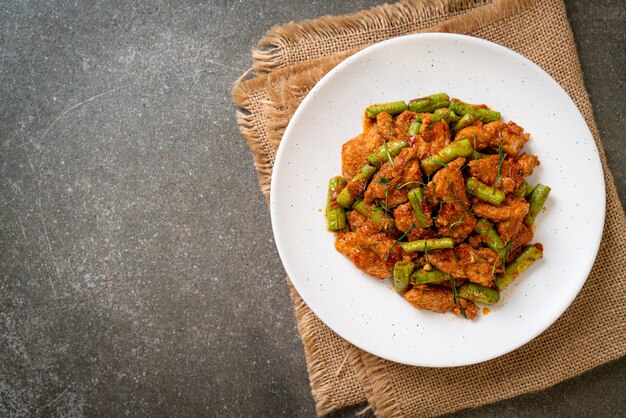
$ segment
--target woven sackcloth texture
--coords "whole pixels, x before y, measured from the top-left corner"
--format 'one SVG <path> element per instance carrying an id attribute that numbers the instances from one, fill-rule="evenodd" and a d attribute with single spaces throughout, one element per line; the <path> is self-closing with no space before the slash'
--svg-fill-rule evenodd
<path id="1" fill-rule="evenodd" d="M 253 52 L 255 77 L 238 81 L 233 91 L 233 100 L 243 109 L 237 114 L 240 127 L 253 152 L 262 190 L 267 198 L 274 158 L 285 128 L 301 100 L 322 76 L 348 56 L 369 45 L 388 38 L 422 31 L 440 31 L 462 33 L 490 40 L 517 51 L 542 67 L 562 85 L 581 111 L 591 130 L 599 149 L 606 183 L 607 209 L 603 238 L 595 264 L 580 294 L 559 320 L 540 336 L 519 349 L 497 359 L 471 366 L 443 369 L 411 367 L 383 360 L 351 345 L 329 330 L 310 310 L 291 286 L 291 292 L 300 334 L 303 342 L 312 391 L 319 415 L 324 415 L 343 407 L 367 401 L 378 416 L 431 416 L 488 403 L 542 389 L 624 355 L 626 351 L 626 259 L 623 255 L 626 242 L 626 222 L 611 174 L 608 169 L 582 76 L 575 45 L 562 0 L 517 1 L 513 0 L 496 0 L 491 2 L 480 0 L 414 0 L 378 7 L 349 16 L 329 17 L 272 28 Z"/>

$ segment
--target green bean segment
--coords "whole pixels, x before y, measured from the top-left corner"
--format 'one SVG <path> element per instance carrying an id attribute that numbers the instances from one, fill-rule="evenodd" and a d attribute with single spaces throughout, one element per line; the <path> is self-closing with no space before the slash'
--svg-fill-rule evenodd
<path id="1" fill-rule="evenodd" d="M 529 195 L 532 191 L 533 189 L 530 185 L 526 180 L 523 180 L 518 189 L 514 194 L 514 197 L 525 197 Z"/>
<path id="2" fill-rule="evenodd" d="M 438 270 L 425 271 L 422 269 L 418 269 L 411 275 L 410 279 L 410 283 L 415 285 L 428 284 L 436 284 L 451 280 L 453 278 L 448 274 Z"/>
<path id="3" fill-rule="evenodd" d="M 385 162 L 389 161 L 389 156 L 392 158 L 398 155 L 408 144 L 403 140 L 394 140 L 396 141 L 391 141 L 378 147 L 375 151 L 368 155 L 367 160 L 372 166 L 379 167 Z"/>
<path id="4" fill-rule="evenodd" d="M 493 225 L 489 220 L 483 218 L 478 221 L 477 222 L 473 230 L 478 234 L 479 234 L 483 242 L 490 248 L 498 254 L 505 249 L 505 245 L 503 241 L 498 234 Z"/>
<path id="5" fill-rule="evenodd" d="M 350 208 L 354 203 L 357 197 L 352 195 L 348 189 L 348 187 L 344 187 L 337 197 L 337 203 L 345 208 Z M 374 175 L 377 170 L 377 168 L 366 164 L 366 165 L 362 167 L 360 171 L 352 178 L 352 182 L 364 180 L 367 181 Z"/>
<path id="6" fill-rule="evenodd" d="M 547 186 L 541 184 L 537 184 L 533 189 L 528 198 L 529 206 L 529 211 L 526 215 L 524 221 L 529 226 L 533 226 L 536 216 L 540 213 L 551 190 L 551 188 Z"/>
<path id="7" fill-rule="evenodd" d="M 346 181 L 340 177 L 334 177 L 329 180 L 326 214 L 328 230 L 333 231 L 344 229 L 346 226 L 346 216 L 345 209 L 337 204 L 333 200 L 333 196 L 337 196 L 338 191 L 343 188 L 345 191 Z"/>
<path id="8" fill-rule="evenodd" d="M 540 249 L 533 245 L 532 245 L 525 248 L 519 256 L 511 263 L 507 265 L 504 272 L 498 275 L 498 276 L 494 281 L 496 288 L 501 291 L 510 285 L 514 280 L 537 260 L 543 257 L 543 253 Z"/>
<path id="9" fill-rule="evenodd" d="M 449 96 L 445 93 L 438 93 L 425 97 L 417 99 L 411 100 L 408 105 L 409 109 L 414 112 L 419 113 L 423 113 L 432 112 L 440 108 L 444 108 L 449 106 Z"/>
<path id="10" fill-rule="evenodd" d="M 400 261 L 395 263 L 394 268 L 393 275 L 394 283 L 394 287 L 397 292 L 401 294 L 407 291 L 409 286 L 409 280 L 414 269 L 414 263 L 409 261 Z"/>
<path id="11" fill-rule="evenodd" d="M 457 123 L 453 126 L 453 130 L 455 131 L 459 131 L 462 129 L 470 126 L 473 125 L 476 120 L 472 114 L 468 113 L 459 119 Z"/>
<path id="12" fill-rule="evenodd" d="M 450 162 L 458 158 L 471 156 L 473 149 L 469 139 L 464 138 L 451 143 L 442 149 L 433 156 L 422 159 L 420 163 L 423 169 L 427 175 L 431 175 Z"/>
<path id="13" fill-rule="evenodd" d="M 454 113 L 454 112 L 447 108 L 441 108 L 436 110 L 435 110 L 434 114 L 437 118 L 438 116 L 438 121 L 442 119 L 447 121 L 449 125 L 457 123 L 460 119 L 460 117 Z"/>
<path id="14" fill-rule="evenodd" d="M 417 220 L 418 225 L 423 228 L 427 228 L 431 226 L 431 223 L 425 215 L 423 209 L 423 194 L 421 188 L 416 188 L 408 191 L 408 198 L 410 202 Z"/>
<path id="15" fill-rule="evenodd" d="M 371 219 L 376 224 L 384 230 L 388 230 L 394 228 L 395 226 L 394 218 L 389 215 L 381 208 L 377 208 L 371 209 L 367 206 L 363 200 L 357 200 L 352 207 L 358 212 L 367 217 Z"/>
<path id="16" fill-rule="evenodd" d="M 497 206 L 501 204 L 505 197 L 505 193 L 501 190 L 489 186 L 472 177 L 471 177 L 466 180 L 466 190 L 472 195 L 482 200 Z"/>
<path id="17" fill-rule="evenodd" d="M 371 105 L 366 108 L 365 113 L 368 118 L 375 118 L 379 113 L 384 112 L 394 115 L 404 112 L 407 108 L 407 104 L 403 101 L 398 101 L 394 102 L 391 102 Z"/>
<path id="18" fill-rule="evenodd" d="M 466 283 L 459 288 L 458 293 L 460 297 L 471 301 L 477 303 L 485 304 L 490 305 L 497 303 L 500 299 L 500 295 L 498 291 L 494 289 L 473 283 Z"/>
<path id="19" fill-rule="evenodd" d="M 418 134 L 421 126 L 421 122 L 418 122 L 416 121 L 412 123 L 411 124 L 408 130 L 408 134 L 413 136 Z"/>
<path id="20" fill-rule="evenodd" d="M 449 108 L 457 114 L 465 116 L 465 115 L 470 114 L 477 120 L 487 123 L 500 120 L 501 114 L 497 111 L 486 109 L 470 104 L 453 101 L 454 102 L 450 102 Z"/>
<path id="21" fill-rule="evenodd" d="M 400 245 L 405 253 L 411 253 L 419 251 L 424 252 L 422 251 L 450 248 L 454 248 L 454 242 L 452 238 L 438 238 L 436 239 L 419 240 L 402 243 Z"/>

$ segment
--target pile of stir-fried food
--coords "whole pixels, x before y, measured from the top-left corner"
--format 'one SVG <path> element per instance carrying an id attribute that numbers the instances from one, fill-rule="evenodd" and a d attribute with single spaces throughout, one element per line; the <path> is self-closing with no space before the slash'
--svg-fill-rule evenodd
<path id="1" fill-rule="evenodd" d="M 345 143 L 342 149 L 342 175 L 330 179 L 326 214 L 329 230 L 338 232 L 335 247 L 364 272 L 379 279 L 393 277 L 395 290 L 415 307 L 443 313 L 450 311 L 471 319 L 478 315 L 477 303 L 490 305 L 499 301 L 501 292 L 535 261 L 543 256 L 543 246 L 538 243 L 532 244 L 535 218 L 542 209 L 550 191 L 549 187 L 539 184 L 532 187 L 525 179 L 540 162 L 536 156 L 519 152 L 531 136 L 514 122 L 500 122 L 500 113 L 482 105 L 466 104 L 441 93 L 418 99 L 369 106 L 365 112 L 363 133 Z"/>

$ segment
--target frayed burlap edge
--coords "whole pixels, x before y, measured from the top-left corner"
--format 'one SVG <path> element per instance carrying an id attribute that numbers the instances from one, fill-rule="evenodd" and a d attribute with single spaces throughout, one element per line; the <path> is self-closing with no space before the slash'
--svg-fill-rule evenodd
<path id="1" fill-rule="evenodd" d="M 300 103 L 303 97 L 319 80 L 322 76 L 353 52 L 349 51 L 332 58 L 325 57 L 313 63 L 307 63 L 297 64 L 273 73 L 247 80 L 241 80 L 236 83 L 232 92 L 232 99 L 242 110 L 237 111 L 236 116 L 240 129 L 253 153 L 255 166 L 258 173 L 260 188 L 269 203 L 269 197 L 273 165 L 278 146 L 295 108 L 278 107 L 277 103 Z M 253 109 L 250 98 L 262 90 L 267 97 L 262 102 L 262 109 Z M 297 89 L 279 89 L 275 80 L 289 78 L 289 86 L 298 86 Z M 284 95 L 296 95 L 299 91 L 303 96 L 294 96 L 297 100 L 285 100 Z M 262 121 L 258 119 L 260 114 L 267 115 L 267 120 Z"/>
<path id="2" fill-rule="evenodd" d="M 358 370 L 352 367 L 352 359 L 348 347 L 359 350 L 341 338 L 339 342 L 347 348 L 340 364 L 334 368 L 328 364 L 326 356 L 320 354 L 323 342 L 319 341 L 316 331 L 318 327 L 311 325 L 319 320 L 300 297 L 288 278 L 287 282 L 290 289 L 290 295 L 294 304 L 294 309 L 300 335 L 302 340 L 312 394 L 316 407 L 317 415 L 324 416 L 338 409 L 338 404 L 347 403 L 353 405 L 366 402 L 371 396 L 365 397 L 357 375 Z M 353 388 L 358 388 L 349 401 L 345 398 L 338 398 L 334 381 L 340 374 L 350 373 Z"/>
<path id="3" fill-rule="evenodd" d="M 327 378 L 326 367 L 323 356 L 316 355 L 318 349 L 315 337 L 314 328 L 307 326 L 308 322 L 314 319 L 307 316 L 314 315 L 301 298 L 289 280 L 287 279 L 290 289 L 290 293 L 294 306 L 295 314 L 298 319 L 298 328 L 303 345 L 311 349 L 305 351 L 305 358 L 313 396 L 318 414 L 325 415 L 333 411 L 335 407 L 332 394 L 332 387 Z"/>
<path id="4" fill-rule="evenodd" d="M 458 21 L 450 21 L 440 26 L 431 26 L 430 31 L 465 33 L 464 26 L 469 27 L 488 20 L 492 21 L 515 13 L 532 4 L 535 0 L 496 0 L 491 3 L 487 0 L 405 0 L 398 3 L 378 6 L 353 14 L 341 16 L 327 16 L 315 19 L 273 27 L 259 42 L 259 46 L 252 50 L 254 70 L 260 75 L 291 65 L 286 56 L 286 51 L 300 43 L 316 44 L 317 40 L 349 36 L 361 32 L 373 32 L 396 28 L 392 36 L 398 36 L 412 32 L 402 29 L 409 27 L 417 22 L 424 21 L 453 13 L 466 12 L 461 15 L 466 17 Z M 370 39 L 368 44 L 375 43 L 389 37 L 389 33 L 381 33 L 378 38 L 374 37 Z M 358 45 L 358 48 L 347 48 L 357 50 L 367 45 Z"/>

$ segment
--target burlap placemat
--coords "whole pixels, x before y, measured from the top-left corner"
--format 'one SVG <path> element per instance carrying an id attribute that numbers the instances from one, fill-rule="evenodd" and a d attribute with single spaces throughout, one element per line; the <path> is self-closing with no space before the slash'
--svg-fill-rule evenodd
<path id="1" fill-rule="evenodd" d="M 253 152 L 262 190 L 267 198 L 275 153 L 291 116 L 304 96 L 326 72 L 357 50 L 388 38 L 423 31 L 456 32 L 483 38 L 515 50 L 541 66 L 561 84 L 577 105 L 588 123 L 599 149 L 607 188 L 607 211 L 603 239 L 594 267 L 579 296 L 559 320 L 540 336 L 520 349 L 494 360 L 471 366 L 443 369 L 411 367 L 383 360 L 355 347 L 338 337 L 313 314 L 292 287 L 296 316 L 304 347 L 312 391 L 319 415 L 324 415 L 339 408 L 366 401 L 379 416 L 416 416 L 435 415 L 492 402 L 542 389 L 624 355 L 626 351 L 625 319 L 626 261 L 624 254 L 626 239 L 626 222 L 611 174 L 608 169 L 582 76 L 575 45 L 562 0 L 517 1 L 513 0 L 415 0 L 377 7 L 350 16 L 330 17 L 272 28 L 253 53 L 255 78 L 238 81 L 233 91 L 233 100 L 243 109 L 237 114 L 241 129 Z"/>

